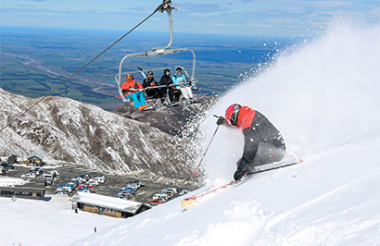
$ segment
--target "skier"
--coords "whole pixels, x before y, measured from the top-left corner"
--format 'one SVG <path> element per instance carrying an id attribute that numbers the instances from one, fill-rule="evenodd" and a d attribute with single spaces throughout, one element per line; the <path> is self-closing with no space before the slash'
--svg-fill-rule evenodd
<path id="1" fill-rule="evenodd" d="M 235 181 L 239 181 L 243 176 L 245 174 L 253 171 L 255 166 L 281 161 L 284 156 L 286 149 L 283 137 L 267 118 L 259 112 L 248 107 L 237 104 L 232 104 L 227 109 L 225 113 L 225 118 L 220 116 L 217 121 L 217 125 L 223 124 L 228 126 L 241 128 L 244 135 L 244 148 L 243 155 L 237 163 L 237 169 L 234 175 Z"/>
<path id="2" fill-rule="evenodd" d="M 193 102 L 193 96 L 192 92 L 191 87 L 187 86 L 186 83 L 186 79 L 184 75 L 183 77 L 182 70 L 179 66 L 176 70 L 176 73 L 172 78 L 174 84 L 178 84 L 181 86 L 176 86 L 177 91 L 179 88 L 181 92 L 181 93 L 185 99 L 189 104 Z"/>
<path id="3" fill-rule="evenodd" d="M 128 94 L 125 98 L 127 99 L 132 98 L 135 108 L 141 111 L 147 108 L 145 104 L 145 98 L 143 90 L 143 86 L 137 81 L 135 80 L 133 75 L 126 75 L 126 80 L 121 86 L 122 91 L 123 89 L 123 93 L 128 93 Z"/>
<path id="4" fill-rule="evenodd" d="M 179 100 L 180 92 L 179 90 L 175 90 L 177 89 L 173 86 L 168 86 L 173 84 L 173 82 L 170 76 L 170 71 L 169 69 L 165 69 L 164 71 L 164 75 L 161 77 L 160 82 L 159 81 L 160 86 L 166 85 L 167 86 L 166 88 L 162 88 L 162 93 L 165 95 L 168 89 L 169 93 L 169 100 L 171 105 L 175 104 Z"/>
<path id="5" fill-rule="evenodd" d="M 142 84 L 144 88 L 147 88 L 146 91 L 147 96 L 154 97 L 152 98 L 157 98 L 161 97 L 161 94 L 158 88 L 153 88 L 159 86 L 154 78 L 154 74 L 152 70 L 149 70 L 147 74 L 147 78 L 144 79 L 143 84 Z"/>

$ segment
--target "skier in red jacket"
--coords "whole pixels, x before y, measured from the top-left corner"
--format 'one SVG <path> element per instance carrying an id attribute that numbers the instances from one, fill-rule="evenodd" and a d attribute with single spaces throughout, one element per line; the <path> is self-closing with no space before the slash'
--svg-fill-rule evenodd
<path id="1" fill-rule="evenodd" d="M 135 80 L 133 75 L 126 75 L 126 79 L 127 79 L 121 86 L 121 88 L 126 95 L 125 98 L 127 99 L 132 98 L 135 108 L 141 111 L 146 109 L 147 107 L 145 102 L 145 98 L 143 90 L 143 86 L 136 80 Z"/>
<path id="2" fill-rule="evenodd" d="M 283 137 L 280 133 L 264 115 L 246 106 L 242 106 L 238 104 L 233 104 L 226 109 L 225 117 L 219 117 L 217 124 L 219 125 L 224 124 L 224 125 L 237 127 L 242 129 L 244 136 L 244 148 L 243 155 L 237 163 L 237 169 L 234 175 L 234 180 L 239 181 L 245 173 L 253 171 L 255 166 L 281 161 L 285 154 L 286 149 Z"/>

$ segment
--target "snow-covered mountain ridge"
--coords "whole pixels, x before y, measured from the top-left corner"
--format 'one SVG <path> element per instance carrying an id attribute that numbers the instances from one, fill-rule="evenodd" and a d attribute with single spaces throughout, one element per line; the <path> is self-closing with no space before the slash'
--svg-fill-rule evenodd
<path id="1" fill-rule="evenodd" d="M 18 119 L 1 134 L 0 150 L 3 157 L 12 154 L 24 157 L 36 152 L 41 154 L 50 159 L 83 164 L 89 167 L 125 172 L 136 171 L 146 171 L 171 177 L 184 178 L 188 176 L 187 170 L 182 167 L 192 160 L 194 152 L 176 151 L 185 148 L 189 148 L 188 140 L 175 137 L 145 123 L 126 118 L 110 112 L 105 111 L 98 107 L 73 100 L 68 98 L 48 97 L 26 114 Z M 12 119 L 21 113 L 38 100 L 16 95 L 0 89 L 0 127 L 2 128 Z"/>

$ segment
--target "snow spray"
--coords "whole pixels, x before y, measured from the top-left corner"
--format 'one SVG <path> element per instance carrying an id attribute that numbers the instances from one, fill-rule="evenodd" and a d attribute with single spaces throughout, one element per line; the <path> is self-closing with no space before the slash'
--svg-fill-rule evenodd
<path id="1" fill-rule="evenodd" d="M 284 137 L 288 151 L 297 153 L 306 160 L 310 158 L 317 158 L 326 151 L 333 151 L 345 145 L 365 145 L 369 139 L 377 140 L 380 134 L 380 116 L 379 112 L 380 104 L 380 71 L 378 67 L 380 63 L 380 25 L 373 26 L 354 24 L 341 20 L 334 20 L 327 29 L 324 35 L 316 39 L 302 43 L 290 49 L 285 49 L 277 54 L 272 64 L 257 76 L 245 79 L 241 84 L 225 94 L 210 112 L 205 121 L 206 142 L 211 135 L 215 128 L 215 119 L 212 114 L 224 114 L 225 109 L 231 104 L 236 103 L 248 106 L 262 113 L 280 130 Z M 236 167 L 236 163 L 242 155 L 243 145 L 243 135 L 240 130 L 232 130 L 222 126 L 204 161 L 205 168 L 210 181 L 220 179 L 222 183 L 231 179 Z"/>

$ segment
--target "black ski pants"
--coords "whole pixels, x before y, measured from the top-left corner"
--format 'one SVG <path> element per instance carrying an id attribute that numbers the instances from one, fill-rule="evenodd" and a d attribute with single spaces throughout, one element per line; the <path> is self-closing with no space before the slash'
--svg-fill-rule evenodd
<path id="1" fill-rule="evenodd" d="M 253 171 L 256 166 L 267 164 L 275 162 L 281 161 L 285 155 L 286 149 L 283 137 L 277 129 L 271 124 L 267 118 L 260 113 L 256 111 L 256 113 L 251 125 L 251 126 L 243 130 L 244 138 L 244 149 L 242 158 L 238 161 L 237 165 L 237 169 L 245 173 Z"/>

